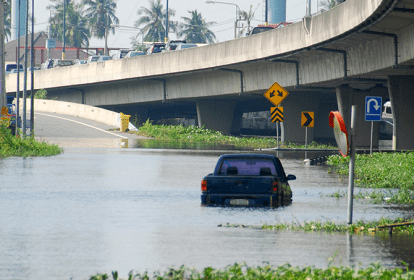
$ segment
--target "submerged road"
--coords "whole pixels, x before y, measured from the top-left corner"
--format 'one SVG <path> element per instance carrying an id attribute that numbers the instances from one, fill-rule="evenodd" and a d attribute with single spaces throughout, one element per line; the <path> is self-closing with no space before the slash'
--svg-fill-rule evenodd
<path id="1" fill-rule="evenodd" d="M 113 131 L 111 130 L 119 127 L 112 126 L 95 121 L 72 116 L 52 113 L 35 112 L 35 139 L 39 141 L 44 141 L 53 144 L 58 144 L 61 148 L 70 147 L 101 148 L 115 148 L 120 147 L 125 140 L 128 139 L 129 146 L 133 145 L 134 140 L 139 139 L 146 139 L 143 137 L 125 132 Z"/>

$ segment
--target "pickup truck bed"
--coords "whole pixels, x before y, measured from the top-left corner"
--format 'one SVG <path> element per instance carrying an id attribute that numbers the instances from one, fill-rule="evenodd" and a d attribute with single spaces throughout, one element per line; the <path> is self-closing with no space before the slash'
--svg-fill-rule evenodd
<path id="1" fill-rule="evenodd" d="M 202 190 L 201 201 L 203 205 L 268 206 L 276 207 L 283 204 L 290 203 L 292 198 L 292 193 L 288 181 L 296 179 L 295 175 L 290 175 L 286 176 L 281 163 L 277 157 L 269 155 L 255 154 L 242 154 L 238 155 L 224 155 L 220 157 L 213 173 L 204 177 L 202 181 Z"/>

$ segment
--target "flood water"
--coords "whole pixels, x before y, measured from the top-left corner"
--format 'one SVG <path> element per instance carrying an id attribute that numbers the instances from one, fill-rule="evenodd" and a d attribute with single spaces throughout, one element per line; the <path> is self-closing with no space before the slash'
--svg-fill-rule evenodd
<path id="1" fill-rule="evenodd" d="M 329 174 L 327 166 L 304 166 L 300 155 L 280 154 L 286 173 L 296 175 L 297 180 L 290 182 L 293 192 L 293 204 L 276 209 L 262 208 L 206 207 L 200 206 L 200 183 L 203 176 L 213 171 L 220 151 L 157 150 L 145 149 L 86 149 L 70 148 L 60 155 L 52 157 L 24 158 L 14 158 L 0 159 L 0 279 L 86 279 L 97 273 L 110 273 L 116 269 L 124 279 L 132 269 L 142 272 L 165 271 L 168 267 L 185 265 L 200 270 L 208 266 L 219 268 L 238 262 L 245 262 L 250 266 L 261 265 L 264 260 L 276 266 L 287 262 L 294 266 L 313 265 L 320 268 L 327 267 L 329 263 L 328 259 L 336 254 L 333 265 L 361 265 L 365 267 L 376 260 L 389 267 L 401 266 L 401 261 L 414 265 L 414 238 L 402 236 L 366 236 L 342 234 L 312 233 L 219 227 L 228 223 L 259 226 L 264 223 L 313 221 L 318 220 L 345 223 L 347 218 L 347 200 L 328 197 L 325 195 L 347 189 L 347 179 L 340 181 L 336 175 Z M 412 211 L 385 205 L 374 205 L 367 202 L 354 201 L 354 220 L 374 220 L 384 217 L 413 217 Z"/>

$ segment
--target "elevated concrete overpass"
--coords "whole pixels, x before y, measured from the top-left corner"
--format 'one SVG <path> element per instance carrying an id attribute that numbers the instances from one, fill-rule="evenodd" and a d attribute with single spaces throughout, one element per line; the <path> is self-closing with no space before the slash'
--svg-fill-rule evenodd
<path id="1" fill-rule="evenodd" d="M 349 123 L 349 109 L 352 104 L 358 105 L 358 146 L 368 146 L 370 123 L 364 121 L 364 98 L 369 95 L 380 96 L 391 100 L 394 114 L 394 131 L 393 148 L 398 149 L 414 149 L 414 110 L 414 16 L 414 0 L 348 0 L 336 7 L 319 15 L 304 18 L 302 22 L 264 33 L 197 48 L 119 60 L 35 72 L 35 89 L 46 88 L 51 98 L 107 108 L 146 118 L 197 115 L 199 125 L 229 133 L 237 133 L 240 127 L 242 113 L 269 109 L 272 105 L 261 95 L 276 81 L 291 93 L 283 102 L 285 114 L 285 140 L 304 142 L 304 130 L 300 126 L 300 111 L 315 111 L 315 126 L 309 139 L 332 138 L 332 132 L 328 124 L 329 111 L 339 109 Z M 16 74 L 11 74 L 6 77 L 7 93 L 15 92 Z"/>

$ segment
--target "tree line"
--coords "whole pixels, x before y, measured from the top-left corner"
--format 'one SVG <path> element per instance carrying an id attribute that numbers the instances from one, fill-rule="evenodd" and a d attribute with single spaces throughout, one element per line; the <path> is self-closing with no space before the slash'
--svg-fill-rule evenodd
<path id="1" fill-rule="evenodd" d="M 65 7 L 65 40 L 70 45 L 74 47 L 88 47 L 90 38 L 105 39 L 105 46 L 107 46 L 107 38 L 110 33 L 115 34 L 116 28 L 120 21 L 116 15 L 117 4 L 115 0 L 50 0 L 51 4 L 47 8 L 53 14 L 49 19 L 50 33 L 52 38 L 63 39 L 63 16 Z M 161 2 L 164 0 L 148 0 L 150 8 L 140 7 L 137 12 L 138 18 L 133 25 L 142 32 L 144 41 L 157 42 L 163 42 L 166 26 L 167 12 Z M 185 40 L 190 43 L 213 43 L 216 39 L 215 35 L 209 28 L 216 22 L 207 22 L 197 10 L 189 11 L 189 17 L 181 17 L 182 22 L 169 22 L 169 32 L 175 33 L 177 37 Z M 4 15 L 5 37 L 9 40 L 11 33 L 11 0 L 4 0 Z M 244 20 L 248 22 L 248 29 L 250 29 L 250 23 L 253 18 L 254 14 L 251 6 L 249 12 L 241 11 L 240 16 Z M 322 7 L 326 9 L 332 8 L 345 0 L 322 0 Z M 175 10 L 169 8 L 168 13 L 169 20 L 175 16 Z M 137 37 L 132 37 L 130 43 L 134 46 L 138 45 Z"/>
<path id="2" fill-rule="evenodd" d="M 65 13 L 65 41 L 70 45 L 74 47 L 88 47 L 91 38 L 105 39 L 105 45 L 107 45 L 107 36 L 115 33 L 119 20 L 116 14 L 117 5 L 116 0 L 50 0 L 51 4 L 46 8 L 52 12 L 49 19 L 50 33 L 50 37 L 62 40 L 63 36 L 63 16 Z M 164 40 L 167 12 L 160 0 L 149 0 L 149 8 L 141 7 L 137 12 L 138 18 L 133 25 L 141 30 L 145 41 L 160 42 Z M 209 28 L 215 22 L 207 22 L 197 10 L 189 11 L 190 17 L 182 17 L 183 22 L 177 24 L 171 21 L 169 30 L 175 33 L 177 37 L 185 40 L 190 43 L 213 43 L 216 38 L 214 34 Z M 4 0 L 4 17 L 5 36 L 8 41 L 11 35 L 11 0 Z M 175 15 L 175 11 L 169 8 L 168 14 L 169 20 Z M 131 38 L 131 44 L 136 43 L 136 38 Z"/>

